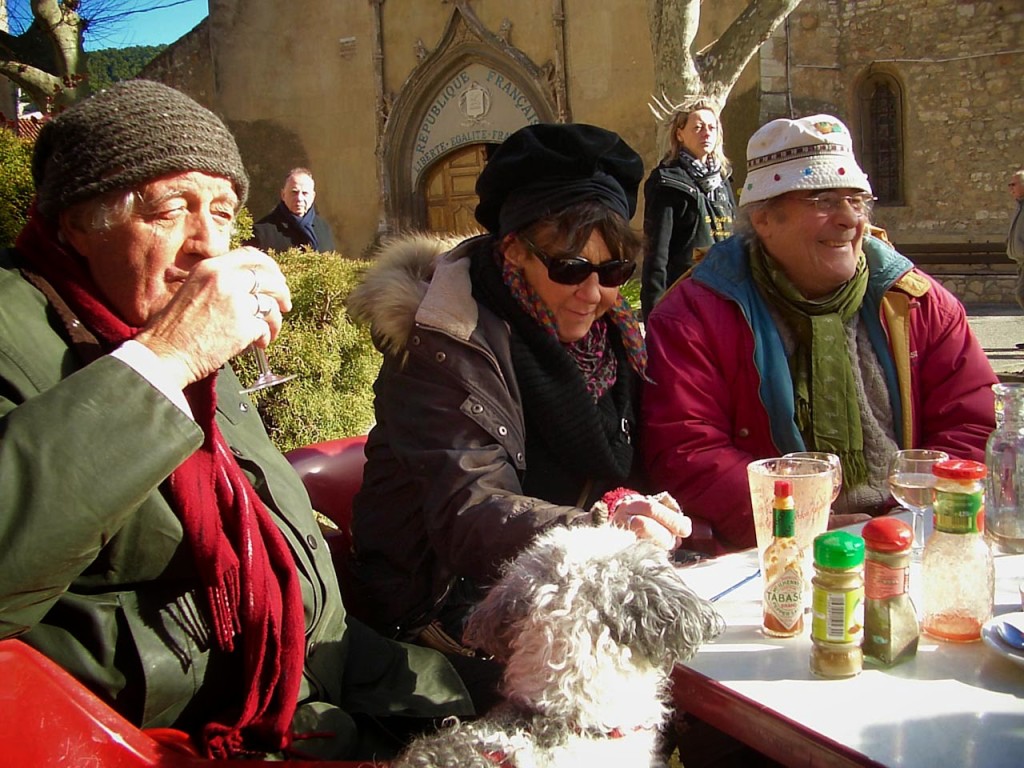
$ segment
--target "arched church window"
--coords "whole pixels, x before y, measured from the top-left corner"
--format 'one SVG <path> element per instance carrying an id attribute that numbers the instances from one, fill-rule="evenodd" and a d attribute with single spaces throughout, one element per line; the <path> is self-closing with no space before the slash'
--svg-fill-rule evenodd
<path id="1" fill-rule="evenodd" d="M 903 187 L 903 159 L 904 151 L 902 90 L 895 78 L 887 74 L 875 73 L 866 78 L 859 87 L 860 117 L 861 159 L 869 176 L 873 191 L 880 204 L 899 205 L 904 202 Z"/>

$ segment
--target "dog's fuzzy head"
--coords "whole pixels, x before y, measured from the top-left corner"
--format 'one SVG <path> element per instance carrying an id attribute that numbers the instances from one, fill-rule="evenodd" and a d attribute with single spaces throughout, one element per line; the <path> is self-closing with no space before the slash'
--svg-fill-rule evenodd
<path id="1" fill-rule="evenodd" d="M 508 698 L 552 716 L 563 715 L 579 721 L 582 710 L 590 709 L 589 718 L 606 725 L 618 715 L 608 713 L 613 698 L 630 707 L 626 688 L 654 689 L 658 694 L 675 662 L 693 657 L 702 643 L 716 638 L 724 624 L 712 605 L 691 591 L 664 551 L 619 527 L 558 527 L 546 533 L 503 569 L 502 576 L 469 618 L 463 641 L 488 652 L 506 664 L 504 684 Z M 663 714 L 658 700 L 645 719 L 656 720 Z"/>

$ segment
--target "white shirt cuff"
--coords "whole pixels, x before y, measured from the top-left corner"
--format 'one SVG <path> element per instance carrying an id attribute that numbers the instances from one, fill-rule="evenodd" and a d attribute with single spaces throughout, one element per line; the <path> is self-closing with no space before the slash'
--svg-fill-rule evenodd
<path id="1" fill-rule="evenodd" d="M 129 340 L 113 351 L 111 356 L 123 362 L 134 370 L 190 418 L 194 420 L 192 412 L 183 392 L 170 382 L 163 363 L 154 352 L 140 342 Z"/>

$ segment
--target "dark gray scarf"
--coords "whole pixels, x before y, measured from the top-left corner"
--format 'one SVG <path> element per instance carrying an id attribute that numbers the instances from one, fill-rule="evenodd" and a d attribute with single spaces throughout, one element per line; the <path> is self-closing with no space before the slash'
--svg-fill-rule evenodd
<path id="1" fill-rule="evenodd" d="M 698 160 L 685 150 L 680 150 L 678 161 L 681 166 L 693 179 L 705 195 L 709 195 L 723 185 L 723 177 L 721 171 L 721 164 L 715 155 L 708 155 L 705 162 Z"/>

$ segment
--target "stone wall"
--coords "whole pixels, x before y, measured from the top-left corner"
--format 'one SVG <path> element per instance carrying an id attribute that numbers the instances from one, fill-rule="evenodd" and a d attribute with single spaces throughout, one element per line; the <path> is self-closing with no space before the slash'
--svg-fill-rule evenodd
<path id="1" fill-rule="evenodd" d="M 1024 65 L 1024 3 L 959 0 L 805 0 L 762 52 L 762 120 L 786 114 L 790 101 L 795 114 L 830 112 L 841 117 L 855 130 L 862 115 L 855 86 L 871 72 L 888 72 L 903 88 L 905 196 L 904 205 L 876 207 L 876 220 L 896 242 L 1004 242 L 1013 206 L 1006 189 L 1009 175 L 1024 162 L 1024 90 L 1020 84 Z"/>
<path id="2" fill-rule="evenodd" d="M 217 111 L 214 95 L 214 74 L 210 52 L 210 35 L 208 18 L 202 22 L 168 48 L 146 66 L 140 76 L 159 81 L 177 88 L 187 93 L 204 105 Z"/>
<path id="3" fill-rule="evenodd" d="M 379 146 L 388 127 L 379 116 L 423 95 L 409 92 L 422 83 L 417 74 L 442 42 L 454 14 L 466 7 L 505 48 L 501 51 L 465 38 L 455 55 L 471 63 L 476 55 L 496 55 L 498 60 L 537 67 L 542 85 L 553 87 L 558 49 L 552 0 L 445 2 L 338 2 L 334 0 L 307 0 L 308 12 L 289 14 L 283 24 L 280 4 L 269 0 L 210 0 L 208 51 L 198 42 L 146 74 L 168 78 L 223 115 L 238 137 L 252 180 L 250 208 L 257 218 L 274 204 L 284 172 L 295 165 L 307 165 L 317 177 L 317 208 L 330 221 L 343 252 L 358 256 L 390 227 L 385 217 L 389 195 L 416 195 L 414 189 L 388 188 L 385 157 L 394 148 Z M 652 168 L 659 159 L 658 126 L 647 106 L 653 90 L 653 63 L 645 12 L 638 12 L 638 0 L 564 0 L 563 36 L 567 111 L 573 120 L 600 124 L 622 134 Z M 738 14 L 743 0 L 717 0 L 716 13 L 697 39 L 706 40 L 713 25 L 722 26 Z M 194 64 L 196 81 L 189 84 L 186 61 L 193 56 L 204 59 Z M 752 89 L 756 81 L 750 76 L 733 91 L 738 104 L 743 88 Z M 741 148 L 745 139 L 737 132 L 734 145 Z M 549 113 L 558 115 L 553 95 Z"/>
<path id="4" fill-rule="evenodd" d="M 935 275 L 936 279 L 955 295 L 969 308 L 979 305 L 1002 305 L 1017 306 L 1015 294 L 1016 277 L 1012 275 L 978 272 L 973 274 Z"/>

